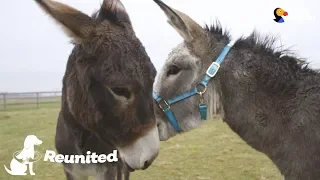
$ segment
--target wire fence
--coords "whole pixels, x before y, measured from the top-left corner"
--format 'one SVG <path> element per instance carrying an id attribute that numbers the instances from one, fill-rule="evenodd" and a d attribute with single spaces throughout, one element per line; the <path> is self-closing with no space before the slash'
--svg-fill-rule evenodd
<path id="1" fill-rule="evenodd" d="M 60 107 L 61 101 L 61 92 L 59 91 L 53 91 L 49 92 L 33 92 L 11 93 L 0 93 L 0 111 L 16 110 L 43 108 L 55 108 Z M 215 114 L 219 114 L 221 110 L 220 107 L 220 102 L 219 97 L 215 91 L 214 92 L 213 100 L 211 105 L 213 108 L 213 113 Z"/>
<path id="2" fill-rule="evenodd" d="M 0 93 L 0 111 L 11 110 L 23 109 L 30 108 L 52 107 L 57 107 L 60 105 L 61 101 L 61 92 L 55 91 L 51 91 L 53 92 L 33 92 L 13 93 Z"/>

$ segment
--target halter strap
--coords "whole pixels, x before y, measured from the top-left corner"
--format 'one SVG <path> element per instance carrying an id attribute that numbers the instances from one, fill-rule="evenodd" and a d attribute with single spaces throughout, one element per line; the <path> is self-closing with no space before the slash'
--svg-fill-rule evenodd
<path id="1" fill-rule="evenodd" d="M 197 94 L 198 90 L 195 88 L 192 90 L 187 92 L 173 98 L 168 100 L 165 100 L 163 99 L 154 92 L 153 93 L 153 97 L 157 102 L 160 109 L 162 109 L 166 116 L 169 121 L 174 128 L 177 132 L 181 132 L 181 130 L 179 126 L 178 122 L 175 117 L 173 113 L 170 109 L 170 105 L 187 98 L 192 96 L 196 94 Z M 161 104 L 164 103 L 164 105 Z"/>
<path id="2" fill-rule="evenodd" d="M 196 94 L 200 94 L 200 105 L 199 103 L 200 115 L 202 120 L 206 120 L 207 116 L 207 107 L 203 100 L 203 95 L 206 91 L 207 87 L 207 85 L 211 79 L 215 76 L 218 71 L 220 67 L 220 65 L 225 58 L 232 46 L 233 46 L 234 42 L 231 42 L 225 46 L 223 50 L 220 54 L 218 58 L 211 64 L 207 70 L 205 75 L 200 83 L 204 88 L 204 90 L 203 91 L 199 91 L 197 87 L 196 87 L 189 91 L 183 93 L 170 99 L 166 100 L 159 96 L 154 92 L 153 93 L 153 97 L 158 104 L 159 108 L 163 111 L 166 117 L 177 132 L 181 132 L 182 131 L 177 120 L 176 119 L 173 112 L 171 111 L 170 106 L 171 105 L 177 102 L 190 97 Z"/>

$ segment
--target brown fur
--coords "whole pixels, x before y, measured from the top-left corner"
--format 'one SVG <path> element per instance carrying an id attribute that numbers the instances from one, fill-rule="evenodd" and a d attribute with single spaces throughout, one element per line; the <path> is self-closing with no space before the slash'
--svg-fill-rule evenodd
<path id="1" fill-rule="evenodd" d="M 130 19 L 121 2 L 116 0 L 105 0 L 102 5 L 100 11 L 96 13 L 91 17 L 75 9 L 61 3 L 49 0 L 36 0 L 40 7 L 53 17 L 58 24 L 62 25 L 67 34 L 74 40 L 75 46 L 69 58 L 65 74 L 63 79 L 62 100 L 62 105 L 56 132 L 56 147 L 59 153 L 64 155 L 73 154 L 84 154 L 88 149 L 92 152 L 102 153 L 106 154 L 116 147 L 122 147 L 129 146 L 136 141 L 136 139 L 145 135 L 155 124 L 152 100 L 152 86 L 156 72 L 154 67 L 143 46 L 134 33 Z M 74 167 L 71 165 L 65 165 L 66 174 L 68 179 L 74 179 Z M 123 167 L 119 161 L 120 165 L 116 171 L 112 173 L 115 177 L 117 173 L 128 173 L 126 170 L 122 171 Z M 107 163 L 100 166 L 111 166 L 108 169 L 114 166 Z M 127 99 L 128 94 L 134 96 Z M 103 174 L 103 167 L 99 168 Z M 81 168 L 90 168 L 89 165 Z"/>

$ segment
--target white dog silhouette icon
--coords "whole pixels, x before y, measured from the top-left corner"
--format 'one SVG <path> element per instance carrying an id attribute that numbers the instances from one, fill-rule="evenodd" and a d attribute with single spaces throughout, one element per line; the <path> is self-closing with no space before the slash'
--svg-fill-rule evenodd
<path id="1" fill-rule="evenodd" d="M 34 146 L 42 144 L 42 141 L 38 139 L 35 135 L 28 135 L 25 139 L 24 143 L 24 147 L 21 151 L 17 152 L 20 154 L 16 155 L 14 154 L 13 158 L 11 161 L 10 165 L 10 169 L 9 169 L 4 165 L 5 168 L 8 173 L 12 175 L 27 175 L 26 172 L 29 166 L 29 171 L 30 175 L 35 175 L 35 173 L 33 171 L 33 164 L 35 161 L 35 157 L 36 151 L 34 150 Z"/>

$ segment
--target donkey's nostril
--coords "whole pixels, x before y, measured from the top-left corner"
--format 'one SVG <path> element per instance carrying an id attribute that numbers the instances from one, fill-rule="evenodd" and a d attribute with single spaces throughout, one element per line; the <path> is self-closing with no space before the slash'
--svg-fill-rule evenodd
<path id="1" fill-rule="evenodd" d="M 142 169 L 143 170 L 147 169 L 147 168 L 152 164 L 148 162 L 150 161 L 145 161 L 144 166 Z"/>

